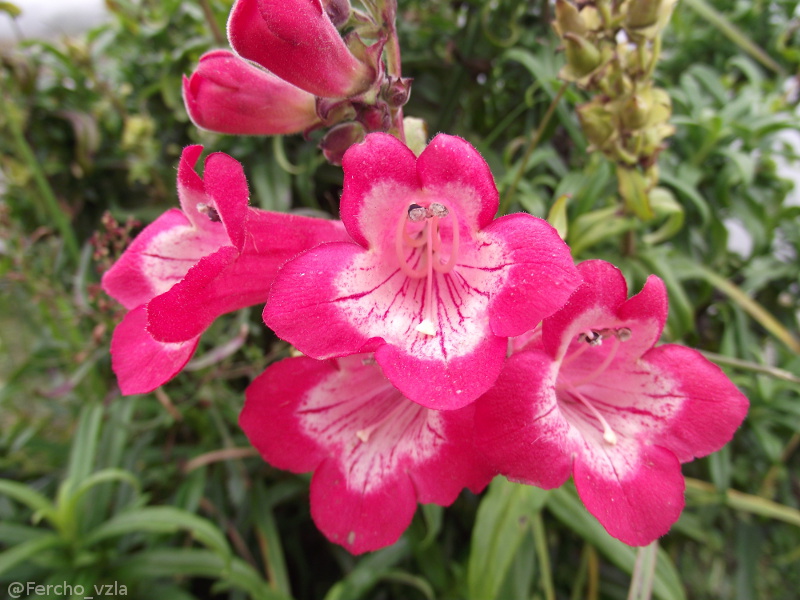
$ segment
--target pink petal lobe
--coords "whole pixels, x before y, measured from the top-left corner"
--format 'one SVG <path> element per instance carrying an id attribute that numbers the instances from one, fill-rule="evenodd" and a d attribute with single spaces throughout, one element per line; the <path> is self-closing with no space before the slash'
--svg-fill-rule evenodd
<path id="1" fill-rule="evenodd" d="M 654 439 L 654 443 L 667 448 L 677 455 L 680 462 L 687 462 L 697 457 L 701 457 L 716 451 L 729 442 L 747 414 L 749 403 L 747 399 L 721 370 L 695 350 L 678 345 L 666 344 L 650 351 L 642 358 L 667 377 L 672 377 L 677 394 L 684 399 L 668 426 Z"/>
<path id="2" fill-rule="evenodd" d="M 417 167 L 421 185 L 429 194 L 446 198 L 455 196 L 459 197 L 460 206 L 467 217 L 468 226 L 474 230 L 480 229 L 492 222 L 499 206 L 499 196 L 489 166 L 477 150 L 465 140 L 459 137 L 439 133 L 421 153 L 417 162 Z"/>
<path id="3" fill-rule="evenodd" d="M 218 152 L 208 156 L 205 162 L 204 177 L 205 192 L 208 198 L 213 204 L 223 225 L 232 245 L 240 251 L 243 249 L 247 227 L 249 192 L 246 178 L 241 164 L 226 154 Z"/>
<path id="4" fill-rule="evenodd" d="M 211 228 L 209 219 L 198 212 L 198 204 L 204 204 L 206 200 L 205 187 L 202 179 L 195 170 L 195 166 L 203 150 L 202 145 L 193 145 L 185 147 L 180 157 L 178 168 L 177 188 L 181 208 L 193 226 L 200 229 Z"/>
<path id="5" fill-rule="evenodd" d="M 636 359 L 654 345 L 661 335 L 667 314 L 667 302 L 666 289 L 661 280 L 654 276 L 649 277 L 641 292 L 627 299 L 627 285 L 621 271 L 606 261 L 592 260 L 578 264 L 578 270 L 584 281 L 561 310 L 547 319 L 542 340 L 545 348 L 554 356 L 561 357 L 575 349 L 576 338 L 581 334 L 593 330 L 609 329 L 614 330 L 626 328 L 632 332 L 631 336 L 620 348 L 620 362 L 625 357 Z"/>
<path id="6" fill-rule="evenodd" d="M 572 444 L 569 425 L 560 412 L 554 389 L 556 369 L 551 359 L 542 352 L 521 352 L 510 357 L 494 386 L 475 402 L 475 431 L 476 445 L 498 472 L 511 480 L 550 489 L 560 486 L 568 479 L 572 471 Z"/>
<path id="7" fill-rule="evenodd" d="M 146 332 L 146 310 L 143 305 L 127 313 L 123 320 L 115 329 L 111 344 L 112 368 L 117 376 L 120 389 L 123 395 L 141 394 L 149 392 L 165 383 L 180 372 L 193 355 L 200 338 L 193 338 L 177 344 L 167 344 L 156 341 Z"/>
<path id="8" fill-rule="evenodd" d="M 505 274 L 505 280 L 501 288 L 493 297 L 489 306 L 492 330 L 497 336 L 510 337 L 522 334 L 530 330 L 540 321 L 561 308 L 582 280 L 573 263 L 569 249 L 556 232 L 547 222 L 527 214 L 519 213 L 502 217 L 491 223 L 482 234 L 504 248 L 498 265 L 484 264 L 483 268 L 494 268 Z"/>
<path id="9" fill-rule="evenodd" d="M 268 71 L 256 67 L 227 50 L 216 50 L 206 53 L 201 57 L 197 68 L 189 78 L 183 77 L 183 96 L 187 111 L 194 124 L 201 128 L 222 133 L 238 135 L 272 135 L 302 132 L 320 121 L 316 113 L 316 103 L 313 95 L 292 85 Z"/>
<path id="10" fill-rule="evenodd" d="M 147 267 L 153 267 L 153 257 L 161 251 L 165 239 L 178 238 L 191 227 L 185 215 L 177 209 L 170 209 L 145 228 L 133 241 L 111 268 L 103 274 L 101 283 L 104 291 L 130 310 L 148 301 L 156 295 L 169 288 L 189 267 L 180 255 L 164 258 L 165 263 L 157 272 Z"/>
<path id="11" fill-rule="evenodd" d="M 204 259 L 188 272 L 184 279 L 167 292 L 152 300 L 148 306 L 149 330 L 154 337 L 163 341 L 180 341 L 200 334 L 220 315 L 246 307 L 265 303 L 278 270 L 283 264 L 303 251 L 321 243 L 348 239 L 341 222 L 324 219 L 249 209 L 247 237 L 241 255 L 231 246 L 223 247 L 216 253 Z"/>
<path id="12" fill-rule="evenodd" d="M 613 447 L 594 447 L 575 457 L 574 478 L 578 493 L 586 507 L 612 536 L 631 546 L 645 546 L 665 534 L 678 518 L 684 506 L 684 481 L 679 462 L 673 453 L 658 446 L 640 446 L 636 455 L 624 443 Z"/>
<path id="13" fill-rule="evenodd" d="M 342 221 L 353 239 L 366 248 L 372 245 L 380 245 L 383 241 L 394 237 L 398 213 L 406 210 L 420 188 L 416 170 L 416 157 L 408 147 L 393 136 L 385 133 L 372 133 L 364 141 L 349 148 L 343 157 L 342 164 L 345 174 L 344 184 L 340 208 Z"/>
<path id="14" fill-rule="evenodd" d="M 340 273 L 346 272 L 356 257 L 364 251 L 361 247 L 351 242 L 325 244 L 308 251 L 285 264 L 278 273 L 271 288 L 269 299 L 263 311 L 264 322 L 281 338 L 289 341 L 305 354 L 317 359 L 324 359 L 373 350 L 368 344 L 371 339 L 344 319 L 336 302 L 348 300 L 342 296 L 335 282 Z"/>
<path id="15" fill-rule="evenodd" d="M 224 246 L 214 253 L 204 257 L 191 267 L 184 278 L 166 292 L 154 298 L 147 304 L 148 324 L 149 334 L 158 341 L 169 343 L 180 343 L 198 336 L 221 314 L 240 308 L 238 298 L 239 290 L 228 289 L 226 294 L 213 298 L 208 298 L 207 291 L 228 266 L 234 262 L 240 254 L 233 246 Z"/>
<path id="16" fill-rule="evenodd" d="M 315 361 L 306 357 L 286 360 L 270 367 L 250 386 L 240 422 L 247 435 L 269 463 L 296 471 L 315 470 L 311 486 L 311 511 L 316 524 L 328 538 L 356 554 L 377 549 L 395 542 L 410 523 L 418 501 L 449 504 L 466 485 L 482 490 L 492 474 L 478 457 L 467 434 L 472 412 L 439 412 L 426 409 L 407 399 L 386 380 L 367 354 L 334 361 Z"/>
<path id="17" fill-rule="evenodd" d="M 319 0 L 237 0 L 231 12 L 228 24 L 228 36 L 232 47 L 240 56 L 258 63 L 282 79 L 316 96 L 340 98 L 353 96 L 366 91 L 377 77 L 377 69 L 361 62 L 350 52 L 336 29 L 319 4 Z"/>
<path id="18" fill-rule="evenodd" d="M 491 335 L 484 343 L 477 346 L 473 352 L 451 358 L 437 357 L 431 360 L 422 360 L 417 356 L 388 344 L 381 345 L 375 352 L 376 359 L 388 379 L 409 398 L 425 407 L 438 410 L 452 410 L 461 408 L 471 403 L 490 387 L 499 375 L 503 365 L 506 340 Z"/>

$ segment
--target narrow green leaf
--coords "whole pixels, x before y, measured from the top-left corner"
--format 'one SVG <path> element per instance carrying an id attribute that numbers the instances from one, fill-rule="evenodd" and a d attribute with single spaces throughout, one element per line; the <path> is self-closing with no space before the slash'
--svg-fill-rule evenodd
<path id="1" fill-rule="evenodd" d="M 392 571 L 393 567 L 402 560 L 407 557 L 410 552 L 410 545 L 405 538 L 401 538 L 398 542 L 391 546 L 369 555 L 359 561 L 355 568 L 331 588 L 325 596 L 325 600 L 357 600 L 365 597 L 375 584 Z"/>
<path id="2" fill-rule="evenodd" d="M 542 508 L 547 497 L 547 492 L 534 487 L 511 483 L 504 478 L 498 477 L 491 484 L 479 507 L 472 536 L 467 578 L 468 598 L 472 600 L 494 600 L 501 588 L 517 551 L 524 537 L 530 535 L 531 518 Z"/>
<path id="3" fill-rule="evenodd" d="M 568 228 L 568 224 L 567 205 L 570 198 L 566 195 L 562 195 L 555 201 L 550 210 L 547 219 L 548 223 L 555 228 L 559 235 L 563 240 L 567 240 Z"/>
<path id="4" fill-rule="evenodd" d="M 785 77 L 785 70 L 776 62 L 761 48 L 756 44 L 741 30 L 705 0 L 685 0 L 683 4 L 689 6 L 708 22 L 743 50 L 764 65 L 780 75 Z"/>
<path id="5" fill-rule="evenodd" d="M 219 579 L 225 586 L 242 590 L 255 600 L 290 600 L 289 596 L 271 588 L 249 564 L 238 558 L 227 559 L 211 551 L 196 549 L 170 548 L 142 552 L 121 562 L 117 569 L 116 577 L 131 579 L 153 579 L 174 576 L 194 576 Z"/>
<path id="6" fill-rule="evenodd" d="M 231 551 L 225 536 L 218 527 L 208 520 L 174 507 L 145 507 L 120 514 L 105 522 L 90 532 L 85 541 L 89 545 L 111 538 L 129 534 L 142 532 L 157 533 L 175 533 L 182 530 L 190 531 L 195 539 L 224 557 L 230 557 Z"/>
<path id="7" fill-rule="evenodd" d="M 40 493 L 21 483 L 4 479 L 0 479 L 0 494 L 7 496 L 25 505 L 45 518 L 52 521 L 55 515 L 55 507 L 50 500 Z"/>
<path id="8" fill-rule="evenodd" d="M 7 572 L 15 566 L 26 561 L 36 555 L 49 548 L 58 546 L 62 541 L 57 534 L 50 534 L 38 537 L 14 546 L 0 554 L 0 574 Z"/>

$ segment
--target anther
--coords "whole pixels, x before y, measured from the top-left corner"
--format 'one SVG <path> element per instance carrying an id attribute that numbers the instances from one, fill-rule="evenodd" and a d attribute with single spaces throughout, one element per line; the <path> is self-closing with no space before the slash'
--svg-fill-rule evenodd
<path id="1" fill-rule="evenodd" d="M 199 213 L 207 216 L 211 222 L 221 222 L 221 219 L 219 215 L 217 210 L 212 206 L 204 203 L 198 203 L 196 206 L 197 210 Z"/>
<path id="2" fill-rule="evenodd" d="M 429 205 L 428 211 L 429 215 L 435 217 L 441 218 L 446 217 L 449 213 L 447 207 L 442 204 L 434 202 Z"/>
<path id="3" fill-rule="evenodd" d="M 408 220 L 412 222 L 419 222 L 423 220 L 427 217 L 427 212 L 425 208 L 417 204 L 411 204 L 408 208 Z"/>
<path id="4" fill-rule="evenodd" d="M 593 330 L 587 332 L 583 332 L 578 335 L 578 341 L 587 343 L 591 346 L 598 346 L 602 345 L 603 336 L 601 332 Z"/>
<path id="5" fill-rule="evenodd" d="M 632 332 L 628 327 L 624 327 L 616 330 L 616 336 L 621 342 L 625 342 L 632 338 Z"/>

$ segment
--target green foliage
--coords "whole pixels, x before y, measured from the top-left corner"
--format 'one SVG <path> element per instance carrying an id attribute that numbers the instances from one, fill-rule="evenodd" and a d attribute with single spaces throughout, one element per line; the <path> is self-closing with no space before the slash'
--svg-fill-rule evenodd
<path id="1" fill-rule="evenodd" d="M 784 75 L 800 68 L 799 2 L 681 1 L 666 32 L 655 80 L 671 95 L 675 133 L 659 161 L 660 182 L 651 199 L 654 218 L 645 222 L 619 211 L 616 166 L 588 149 L 574 109 L 588 98 L 557 79 L 564 60 L 549 24 L 553 17 L 549 1 L 400 2 L 399 19 L 404 74 L 415 79 L 405 114 L 425 118 L 430 130 L 462 135 L 478 147 L 491 165 L 507 212 L 523 210 L 550 219 L 570 244 L 576 259 L 603 258 L 620 265 L 635 292 L 651 272 L 665 279 L 671 308 L 665 339 L 700 347 L 725 369 L 751 400 L 750 415 L 730 447 L 687 465 L 687 510 L 659 547 L 636 551 L 609 537 L 581 506 L 571 487 L 545 492 L 497 479 L 481 497 L 465 492 L 450 508 L 422 507 L 398 545 L 358 558 L 326 542 L 309 519 L 307 477 L 278 472 L 251 455 L 237 422 L 244 388 L 267 364 L 289 353 L 260 323 L 258 308 L 221 318 L 204 337 L 191 370 L 147 397 L 120 398 L 108 360 L 109 337 L 123 310 L 98 292 L 98 278 L 138 229 L 128 216 L 147 223 L 175 203 L 175 164 L 183 145 L 200 142 L 244 162 L 254 205 L 277 210 L 336 211 L 342 171 L 323 162 L 312 138 L 237 138 L 196 131 L 183 110 L 179 82 L 205 50 L 225 44 L 217 38 L 231 0 L 108 0 L 113 20 L 78 39 L 54 41 L 31 40 L 0 53 L 0 472 L 0 590 L 11 581 L 125 583 L 134 598 L 388 599 L 626 598 L 632 577 L 652 578 L 654 598 L 791 600 L 800 588 L 800 479 L 800 355 L 797 344 L 800 307 L 800 209 L 778 167 L 800 153 L 782 133 L 800 129 L 796 98 L 786 91 Z M 732 223 L 745 232 L 750 248 L 736 249 Z M 14 13 L 14 5 L 0 1 L 0 11 Z"/>

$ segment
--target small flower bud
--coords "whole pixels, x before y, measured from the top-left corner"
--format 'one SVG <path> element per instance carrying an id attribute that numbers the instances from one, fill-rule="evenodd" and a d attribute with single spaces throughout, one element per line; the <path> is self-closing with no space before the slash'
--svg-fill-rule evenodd
<path id="1" fill-rule="evenodd" d="M 576 6 L 566 0 L 557 0 L 555 6 L 555 12 L 556 20 L 552 23 L 558 34 L 562 37 L 567 33 L 571 33 L 584 36 L 587 32 L 587 28 Z"/>
<path id="2" fill-rule="evenodd" d="M 566 68 L 562 73 L 562 77 L 568 80 L 573 79 L 579 79 L 589 74 L 601 64 L 602 60 L 602 56 L 599 49 L 585 38 L 579 35 L 571 33 L 565 33 L 563 37 L 565 43 L 565 47 L 567 62 Z"/>
<path id="3" fill-rule="evenodd" d="M 332 164 L 337 165 L 341 165 L 342 158 L 344 154 L 350 146 L 363 140 L 366 133 L 364 128 L 359 122 L 348 122 L 337 125 L 328 131 L 321 141 L 319 146 L 327 160 Z"/>

